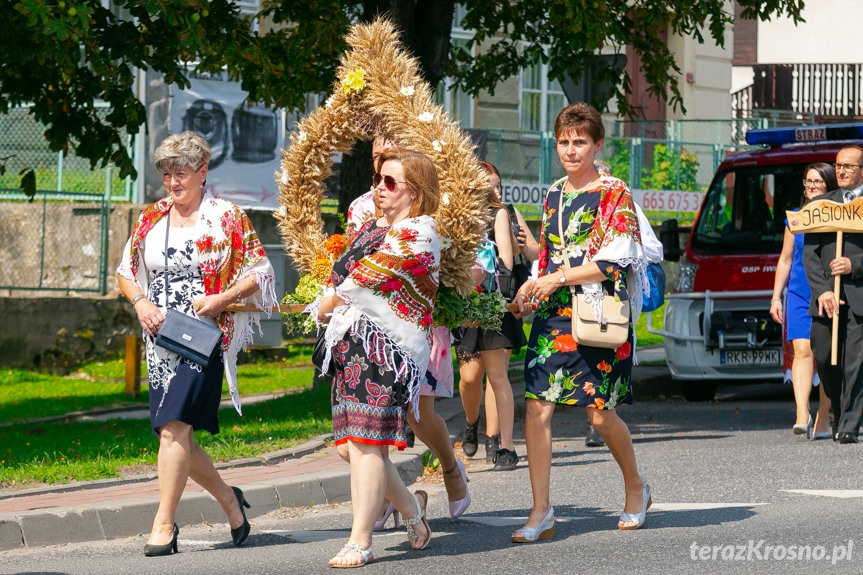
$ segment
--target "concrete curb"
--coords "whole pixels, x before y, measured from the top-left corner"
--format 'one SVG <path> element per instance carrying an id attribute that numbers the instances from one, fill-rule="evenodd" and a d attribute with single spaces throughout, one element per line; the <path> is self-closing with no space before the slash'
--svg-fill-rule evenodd
<path id="1" fill-rule="evenodd" d="M 0 514 L 0 551 L 13 549 L 128 537 L 149 532 L 158 504 L 158 496 L 68 507 Z M 345 502 L 350 500 L 350 470 L 345 464 L 344 468 L 305 474 L 273 481 L 263 481 L 240 485 L 252 507 L 246 512 L 251 519 L 281 508 Z M 176 521 L 179 526 L 196 524 L 206 521 L 212 523 L 225 523 L 224 514 L 216 500 L 204 492 L 188 492 L 183 495 L 176 513 Z M 390 456 L 406 484 L 412 484 L 422 472 L 422 457 L 427 447 L 421 445 Z"/>
<path id="2" fill-rule="evenodd" d="M 256 457 L 214 463 L 216 470 L 259 465 L 270 465 L 305 456 L 326 447 L 328 441 L 332 439 L 332 434 L 323 434 L 312 438 L 296 447 L 284 449 L 262 454 Z M 50 493 L 59 493 L 104 488 L 153 480 L 157 478 L 156 472 L 119 478 L 112 478 L 89 481 L 74 482 L 22 490 L 12 490 L 0 492 L 0 501 L 17 497 Z"/>

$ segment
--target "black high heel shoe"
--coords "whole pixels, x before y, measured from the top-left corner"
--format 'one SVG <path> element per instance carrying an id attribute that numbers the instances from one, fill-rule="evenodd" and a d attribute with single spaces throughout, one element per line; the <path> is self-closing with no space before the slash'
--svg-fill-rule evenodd
<path id="1" fill-rule="evenodd" d="M 250 508 L 250 504 L 245 499 L 242 490 L 236 487 L 232 487 L 232 488 L 239 504 L 243 519 L 243 524 L 239 527 L 231 529 L 232 540 L 235 546 L 240 546 L 247 538 L 250 532 L 250 525 L 246 517 L 245 508 Z"/>
<path id="2" fill-rule="evenodd" d="M 173 553 L 178 553 L 177 542 L 179 531 L 178 527 L 175 522 L 173 529 L 173 538 L 169 543 L 162 545 L 157 545 L 145 544 L 144 551 L 144 555 L 148 557 L 161 556 L 169 555 Z"/>

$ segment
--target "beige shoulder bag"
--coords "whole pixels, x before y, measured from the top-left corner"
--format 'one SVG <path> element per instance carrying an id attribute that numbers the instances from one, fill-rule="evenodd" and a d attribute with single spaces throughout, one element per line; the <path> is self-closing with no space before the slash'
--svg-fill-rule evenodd
<path id="1" fill-rule="evenodd" d="M 601 304 L 602 314 L 598 321 L 591 304 L 585 298 L 584 294 L 576 294 L 576 287 L 570 285 L 572 312 L 571 320 L 573 337 L 578 344 L 591 347 L 610 348 L 617 348 L 628 340 L 629 334 L 630 307 L 628 301 L 619 301 L 613 296 L 603 295 Z M 558 222 L 562 251 L 563 264 L 566 269 L 570 269 L 569 260 L 566 249 L 566 243 L 562 218 L 564 187 L 561 189 L 558 210 Z"/>

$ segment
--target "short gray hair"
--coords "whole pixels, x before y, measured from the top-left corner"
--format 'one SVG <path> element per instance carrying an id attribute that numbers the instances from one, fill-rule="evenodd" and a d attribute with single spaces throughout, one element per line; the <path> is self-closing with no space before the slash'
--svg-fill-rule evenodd
<path id="1" fill-rule="evenodd" d="M 183 168 L 200 169 L 203 165 L 208 164 L 211 156 L 210 147 L 205 138 L 193 131 L 185 131 L 178 134 L 171 135 L 161 142 L 154 154 L 154 163 L 157 169 L 163 171 Z"/>

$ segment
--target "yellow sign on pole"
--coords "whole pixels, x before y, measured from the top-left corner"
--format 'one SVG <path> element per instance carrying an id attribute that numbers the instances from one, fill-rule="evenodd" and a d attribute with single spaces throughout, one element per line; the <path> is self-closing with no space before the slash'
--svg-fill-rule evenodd
<path id="1" fill-rule="evenodd" d="M 863 232 L 863 198 L 859 198 L 849 203 L 845 203 L 825 200 L 815 200 L 808 203 L 797 211 L 785 211 L 791 233 L 813 233 L 832 232 L 837 234 L 836 241 L 836 258 L 841 258 L 843 251 L 843 233 L 847 232 L 856 233 Z M 839 317 L 836 313 L 832 318 L 831 349 L 831 365 L 838 365 L 838 343 Z M 840 297 L 840 284 L 841 276 L 837 275 L 834 278 L 834 297 L 838 303 Z"/>
<path id="2" fill-rule="evenodd" d="M 859 198 L 847 204 L 825 200 L 815 200 L 808 203 L 797 211 L 786 211 L 786 216 L 789 223 L 789 228 L 792 233 L 817 232 L 863 232 L 863 198 Z"/>

